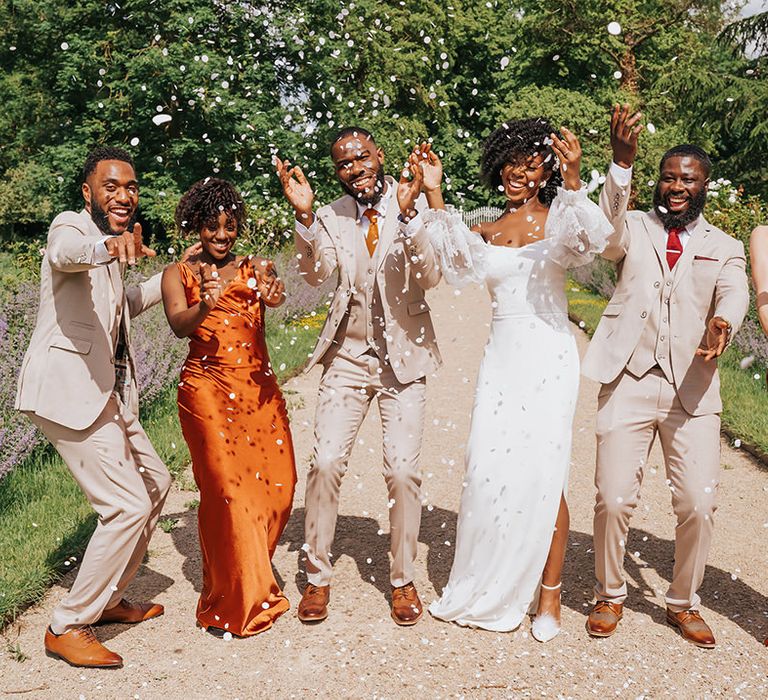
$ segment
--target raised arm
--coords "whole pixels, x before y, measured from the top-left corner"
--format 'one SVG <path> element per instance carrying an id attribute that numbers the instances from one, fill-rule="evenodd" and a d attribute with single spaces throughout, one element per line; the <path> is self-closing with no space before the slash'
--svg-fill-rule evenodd
<path id="1" fill-rule="evenodd" d="M 178 266 L 173 264 L 165 268 L 162 274 L 162 297 L 165 313 L 170 326 L 176 336 L 180 338 L 187 337 L 193 333 L 215 306 L 221 294 L 221 286 L 215 266 L 200 265 L 201 278 L 200 283 L 201 301 L 191 306 L 188 305 Z"/>
<path id="2" fill-rule="evenodd" d="M 756 295 L 756 306 L 760 322 L 764 332 L 768 335 L 768 226 L 764 225 L 754 229 L 750 238 L 750 254 L 752 278 Z"/>
<path id="3" fill-rule="evenodd" d="M 563 183 L 551 205 L 546 227 L 547 239 L 551 240 L 550 259 L 567 268 L 580 266 L 592 261 L 595 255 L 603 251 L 613 231 L 613 227 L 598 206 L 588 199 L 586 188 L 581 181 L 580 172 L 582 150 L 577 136 L 565 127 L 561 127 L 562 138 L 555 133 L 549 134 L 552 141 L 552 148 L 558 160 Z"/>
<path id="4" fill-rule="evenodd" d="M 335 270 L 338 264 L 335 245 L 322 224 L 313 213 L 314 194 L 310 185 L 299 166 L 291 166 L 288 160 L 283 161 L 275 156 L 275 167 L 286 199 L 295 211 L 295 224 L 294 237 L 300 271 L 306 282 L 313 286 L 320 286 Z"/>
<path id="5" fill-rule="evenodd" d="M 613 156 L 613 160 L 606 177 L 606 181 L 600 195 L 600 207 L 614 228 L 614 232 L 602 254 L 604 258 L 617 262 L 623 258 L 627 251 L 629 243 L 629 238 L 626 226 L 626 216 L 631 190 L 631 181 L 633 164 L 637 153 L 639 135 L 643 127 L 639 122 L 642 115 L 639 111 L 631 115 L 628 103 L 621 106 L 616 104 L 611 115 L 611 135 L 610 139 Z"/>
<path id="6" fill-rule="evenodd" d="M 409 267 L 414 272 L 418 284 L 425 290 L 435 287 L 441 279 L 440 267 L 432 244 L 425 228 L 420 225 L 408 226 L 408 222 L 415 221 L 420 213 L 417 208 L 417 202 L 424 185 L 424 172 L 420 162 L 423 158 L 424 151 L 417 147 L 411 154 L 399 180 L 397 192 L 397 198 L 400 209 L 400 216 L 405 225 L 402 229 L 405 243 L 405 252 L 408 257 Z"/>

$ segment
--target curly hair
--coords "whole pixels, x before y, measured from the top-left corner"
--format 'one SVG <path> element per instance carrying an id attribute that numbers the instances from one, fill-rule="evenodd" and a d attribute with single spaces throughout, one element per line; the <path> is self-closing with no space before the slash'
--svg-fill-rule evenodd
<path id="1" fill-rule="evenodd" d="M 562 185 L 562 178 L 559 171 L 555 170 L 555 156 L 549 144 L 549 135 L 555 131 L 546 118 L 542 116 L 505 122 L 491 134 L 484 143 L 480 166 L 480 173 L 482 181 L 495 192 L 502 186 L 501 169 L 506 163 L 517 164 L 524 163 L 538 154 L 546 155 L 544 167 L 549 173 L 546 184 L 539 189 L 538 196 L 542 203 L 549 206 L 556 196 L 557 187 Z"/>
<path id="2" fill-rule="evenodd" d="M 94 172 L 99 162 L 106 160 L 115 160 L 128 163 L 135 170 L 134 162 L 130 154 L 121 148 L 105 146 L 100 146 L 91 150 L 88 154 L 83 165 L 81 174 L 82 178 L 82 182 L 86 182 L 90 174 Z"/>
<path id="3" fill-rule="evenodd" d="M 208 177 L 193 184 L 190 188 L 181 198 L 175 212 L 175 223 L 178 230 L 185 234 L 201 231 L 204 226 L 214 227 L 221 213 L 226 213 L 228 218 L 235 221 L 238 236 L 242 231 L 245 221 L 245 205 L 238 191 L 230 182 L 218 178 Z"/>

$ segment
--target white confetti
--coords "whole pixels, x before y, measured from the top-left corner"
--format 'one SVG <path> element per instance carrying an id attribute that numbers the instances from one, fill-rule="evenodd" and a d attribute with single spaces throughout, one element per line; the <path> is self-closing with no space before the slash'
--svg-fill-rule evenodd
<path id="1" fill-rule="evenodd" d="M 617 22 L 612 20 L 607 26 L 607 31 L 612 35 L 617 36 L 621 34 L 622 30 L 621 25 Z"/>
<path id="2" fill-rule="evenodd" d="M 158 126 L 171 121 L 172 119 L 171 115 L 161 113 L 153 116 L 152 120 L 154 124 Z"/>

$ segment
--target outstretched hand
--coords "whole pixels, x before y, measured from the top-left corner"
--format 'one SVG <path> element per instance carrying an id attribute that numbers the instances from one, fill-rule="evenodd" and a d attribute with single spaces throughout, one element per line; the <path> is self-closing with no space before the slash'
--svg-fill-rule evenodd
<path id="1" fill-rule="evenodd" d="M 565 188 L 569 190 L 577 190 L 581 188 L 580 169 L 582 154 L 582 150 L 578 139 L 574 133 L 564 127 L 560 127 L 563 139 L 559 138 L 554 132 L 549 135 L 552 140 L 552 148 L 560 162 L 560 170 L 563 180 Z"/>
<path id="2" fill-rule="evenodd" d="M 628 168 L 633 165 L 637 152 L 639 135 L 643 128 L 639 121 L 643 114 L 638 111 L 630 116 L 630 106 L 626 103 L 622 106 L 616 103 L 612 113 L 610 139 L 613 155 L 613 162 L 624 168 Z"/>
<path id="3" fill-rule="evenodd" d="M 142 237 L 142 228 L 139 223 L 135 223 L 132 231 L 126 231 L 119 235 L 111 236 L 106 239 L 104 244 L 110 256 L 118 259 L 120 263 L 127 263 L 134 266 L 140 257 L 154 257 L 157 253 L 152 249 L 143 244 Z"/>
<path id="4" fill-rule="evenodd" d="M 313 218 L 312 207 L 314 200 L 314 194 L 311 186 L 299 166 L 291 166 L 288 160 L 283 161 L 276 155 L 273 160 L 285 197 L 294 209 L 297 220 L 307 226 L 311 224 Z"/>
<path id="5" fill-rule="evenodd" d="M 182 254 L 181 259 L 181 263 L 187 263 L 193 258 L 197 257 L 202 251 L 202 241 L 197 241 L 191 245 L 186 248 Z"/>
<path id="6" fill-rule="evenodd" d="M 724 351 L 727 346 L 731 333 L 731 324 L 720 316 L 712 317 L 707 326 L 707 349 L 700 348 L 696 350 L 696 356 L 702 356 L 706 362 L 720 356 Z"/>

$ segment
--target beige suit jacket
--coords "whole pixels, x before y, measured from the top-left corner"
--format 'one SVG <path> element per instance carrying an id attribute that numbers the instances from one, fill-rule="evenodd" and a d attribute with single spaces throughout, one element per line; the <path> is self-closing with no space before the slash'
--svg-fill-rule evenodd
<path id="1" fill-rule="evenodd" d="M 668 314 L 671 365 L 678 396 L 687 413 L 698 415 L 720 412 L 722 408 L 716 360 L 707 361 L 695 354 L 697 349 L 706 347 L 706 328 L 710 317 L 721 316 L 732 324 L 732 337 L 738 331 L 748 307 L 749 298 L 744 248 L 741 242 L 713 226 L 702 217 L 671 273 L 666 263 L 666 230 L 654 212 L 627 211 L 630 189 L 619 186 L 609 172 L 600 199 L 601 208 L 616 228 L 602 256 L 618 264 L 616 289 L 602 316 L 583 363 L 583 374 L 604 384 L 612 382 L 626 366 L 639 342 L 653 305 L 661 304 L 663 312 Z"/>
<path id="2" fill-rule="evenodd" d="M 115 384 L 114 356 L 119 313 L 124 310 L 126 337 L 130 339 L 130 319 L 160 301 L 160 274 L 135 287 L 124 289 L 119 262 L 97 265 L 94 258 L 96 246 L 102 245 L 103 236 L 86 211 L 76 212 L 69 211 L 58 215 L 49 228 L 46 251 L 41 266 L 41 295 L 36 324 L 20 372 L 15 408 L 28 411 L 68 428 L 82 430 L 93 424 L 107 403 Z M 133 370 L 134 379 L 128 401 L 134 412 L 138 412 L 138 393 Z"/>
<path id="3" fill-rule="evenodd" d="M 394 192 L 384 220 L 380 224 L 378 250 L 373 262 L 377 266 L 375 279 L 381 298 L 386 327 L 386 355 L 399 382 L 408 383 L 425 376 L 440 367 L 441 359 L 424 291 L 437 285 L 441 277 L 437 260 L 424 228 L 411 238 L 405 238 L 400 229 L 396 196 Z M 313 241 L 309 242 L 296 232 L 295 238 L 301 274 L 310 285 L 318 286 L 338 270 L 338 284 L 330 305 L 327 318 L 307 368 L 311 368 L 322 359 L 331 346 L 349 305 L 354 290 L 352 281 L 356 266 L 355 255 L 360 248 L 355 239 L 361 235 L 357 225 L 357 208 L 355 200 L 348 194 L 317 211 L 318 229 Z M 421 195 L 416 205 L 419 212 L 427 209 L 426 200 Z M 398 186 L 389 176 L 387 180 L 389 187 Z"/>

